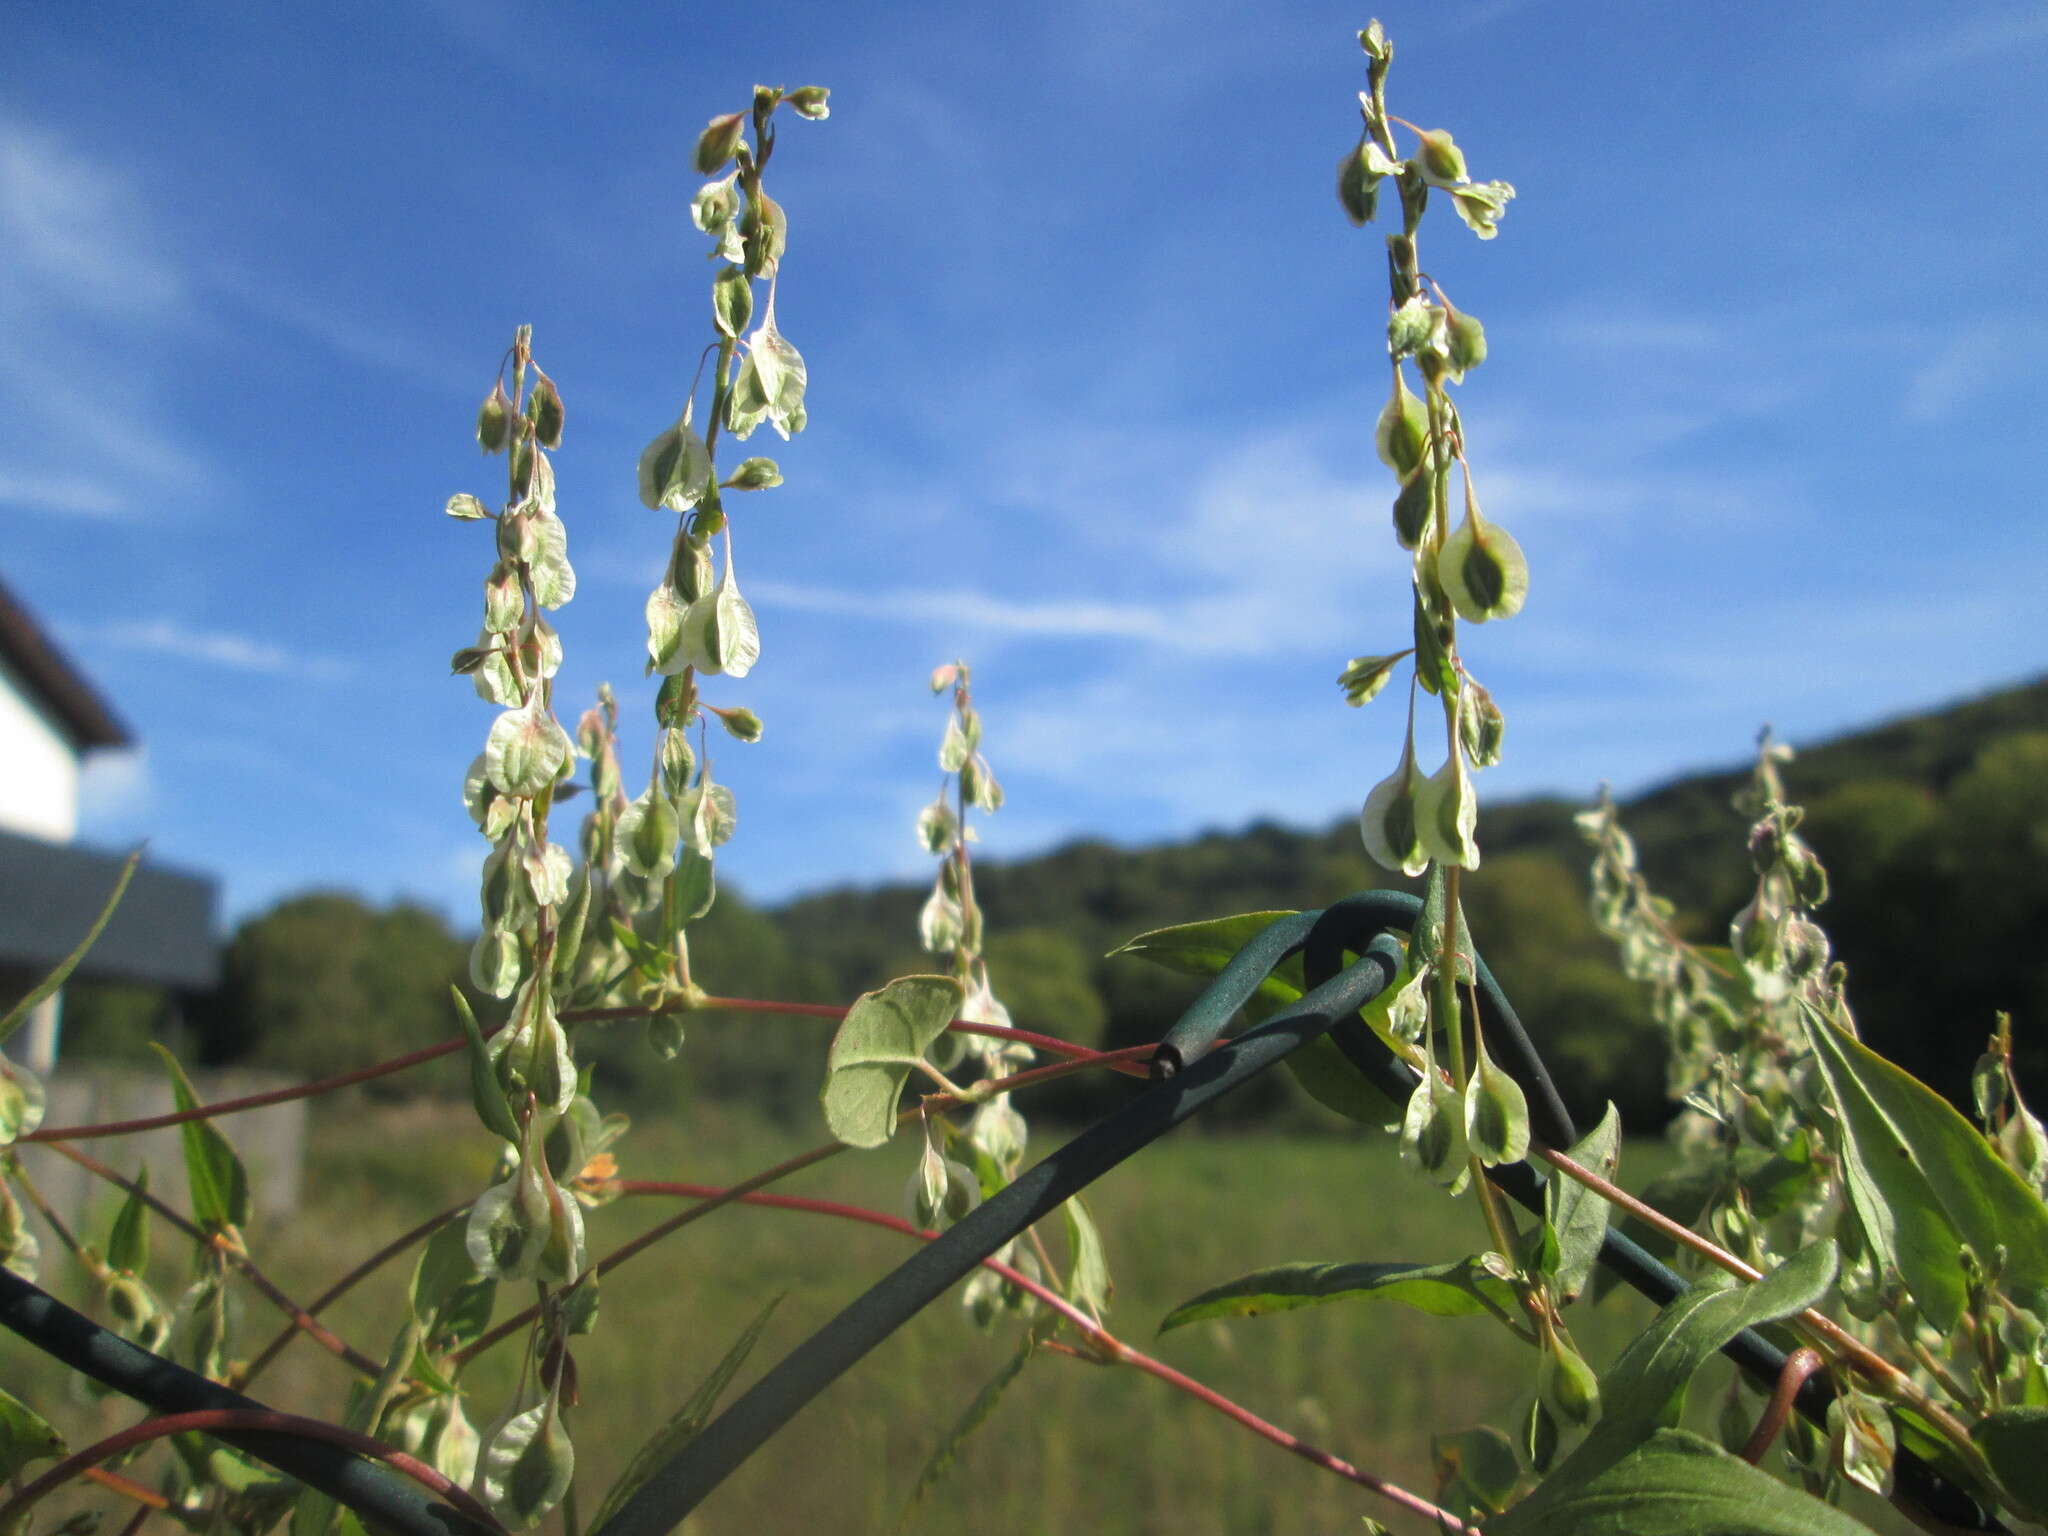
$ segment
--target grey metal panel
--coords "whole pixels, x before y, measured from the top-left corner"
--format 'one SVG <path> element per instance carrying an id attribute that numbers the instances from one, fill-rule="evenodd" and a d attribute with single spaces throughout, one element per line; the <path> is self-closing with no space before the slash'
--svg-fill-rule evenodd
<path id="1" fill-rule="evenodd" d="M 213 879 L 144 860 L 111 923 L 75 974 L 81 978 L 143 982 L 189 990 L 211 987 L 217 981 L 219 956 L 215 934 L 218 890 Z M 64 957 L 86 933 L 114 885 L 124 856 L 0 832 L 0 964 L 44 971 Z"/>

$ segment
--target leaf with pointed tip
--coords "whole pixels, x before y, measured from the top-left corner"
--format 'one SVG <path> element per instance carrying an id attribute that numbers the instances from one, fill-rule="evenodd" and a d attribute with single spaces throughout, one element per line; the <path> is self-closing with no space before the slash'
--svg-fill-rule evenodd
<path id="1" fill-rule="evenodd" d="M 150 1209 L 146 1200 L 149 1181 L 149 1168 L 146 1162 L 139 1167 L 136 1178 L 117 1215 L 108 1239 L 106 1262 L 114 1271 L 140 1277 L 146 1271 L 150 1249 Z"/>
<path id="2" fill-rule="evenodd" d="M 179 1127 L 195 1220 L 205 1227 L 238 1227 L 248 1224 L 251 1200 L 245 1168 L 225 1136 L 207 1119 L 186 1120 Z M 175 1107 L 180 1112 L 200 1108 L 199 1101 L 180 1063 L 161 1043 L 151 1042 L 170 1075 Z"/>
<path id="3" fill-rule="evenodd" d="M 1210 1318 L 1263 1315 L 1331 1302 L 1351 1300 L 1392 1301 L 1431 1315 L 1450 1317 L 1481 1314 L 1509 1316 L 1517 1303 L 1510 1284 L 1470 1259 L 1430 1266 L 1379 1262 L 1335 1263 L 1292 1263 L 1256 1271 L 1205 1292 L 1176 1307 L 1159 1325 L 1159 1333 Z"/>
<path id="4" fill-rule="evenodd" d="M 1018 1377 L 1033 1355 L 1038 1341 L 1028 1330 L 1018 1348 L 979 1391 L 943 1436 L 921 1470 L 898 1523 L 897 1531 L 904 1530 L 928 1492 L 942 1480 L 954 1462 L 961 1446 L 989 1419 L 1003 1394 Z"/>
<path id="5" fill-rule="evenodd" d="M 85 936 L 63 961 L 0 1018 L 0 1043 L 4 1043 L 20 1026 L 37 1006 L 60 989 L 106 928 L 125 893 L 142 856 L 142 848 L 137 848 L 125 861 L 110 894 Z M 31 1125 L 12 1130 L 0 1125 L 0 1145 L 11 1141 L 14 1134 L 24 1134 L 35 1128 Z"/>
<path id="6" fill-rule="evenodd" d="M 1098 1316 L 1108 1310 L 1114 1290 L 1100 1233 L 1083 1199 L 1076 1195 L 1063 1204 L 1061 1209 L 1065 1218 L 1070 1254 L 1070 1267 L 1067 1279 L 1067 1294 L 1069 1299 L 1094 1311 Z"/>
<path id="7" fill-rule="evenodd" d="M 744 1364 L 786 1292 L 771 1298 L 683 1405 L 642 1446 L 604 1498 L 588 1530 L 601 1531 L 625 1501 L 644 1484 L 654 1471 L 677 1455 L 698 1434 L 709 1419 L 726 1387 Z"/>
<path id="8" fill-rule="evenodd" d="M 829 1129 L 838 1140 L 859 1148 L 884 1145 L 895 1129 L 897 1103 L 910 1072 L 957 1015 L 965 993 L 957 979 L 935 975 L 914 975 L 895 979 L 877 991 L 862 994 L 851 1007 L 832 1041 L 821 1099 Z"/>
<path id="9" fill-rule="evenodd" d="M 489 1130 L 515 1146 L 521 1141 L 520 1132 L 497 1077 L 491 1056 L 477 1020 L 460 988 L 450 985 L 460 1025 L 466 1039 L 472 1100 L 480 1121 Z"/>
<path id="10" fill-rule="evenodd" d="M 1873 1536 L 1870 1527 L 1793 1488 L 1696 1435 L 1677 1429 L 1663 1429 L 1589 1478 L 1567 1478 L 1565 1464 L 1525 1499 L 1486 1523 L 1487 1536 Z"/>
<path id="11" fill-rule="evenodd" d="M 1862 1227 L 1882 1260 L 1896 1269 L 1931 1324 L 1946 1331 L 1960 1315 L 1966 1292 L 1960 1249 L 1967 1243 L 1983 1261 L 2003 1249 L 2002 1284 L 2029 1307 L 2048 1289 L 2048 1207 L 1944 1099 L 1906 1072 L 1808 1010 L 1808 1035 L 1837 1107 L 1845 1187 Z"/>
<path id="12" fill-rule="evenodd" d="M 12 1481 L 23 1467 L 36 1460 L 60 1457 L 66 1453 L 67 1447 L 63 1437 L 42 1417 L 3 1389 L 0 1389 L 0 1480 Z"/>
<path id="13" fill-rule="evenodd" d="M 1559 1259 L 1550 1279 L 1558 1299 L 1568 1303 L 1582 1292 L 1596 1263 L 1607 1230 L 1611 1209 L 1607 1200 L 1563 1173 L 1552 1173 L 1546 1188 L 1546 1219 L 1556 1237 Z M 1570 1157 L 1610 1180 L 1618 1163 L 1620 1123 L 1616 1108 L 1610 1102 L 1600 1123 L 1569 1150 Z"/>

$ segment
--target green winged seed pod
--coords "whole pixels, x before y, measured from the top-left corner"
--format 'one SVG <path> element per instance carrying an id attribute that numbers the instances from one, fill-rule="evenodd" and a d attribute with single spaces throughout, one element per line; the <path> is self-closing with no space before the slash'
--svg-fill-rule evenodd
<path id="1" fill-rule="evenodd" d="M 1360 831 L 1367 853 L 1383 867 L 1414 878 L 1425 870 L 1430 856 L 1421 835 L 1418 793 L 1423 782 L 1416 770 L 1411 729 L 1396 770 L 1369 793 L 1360 816 Z"/>
<path id="2" fill-rule="evenodd" d="M 1393 504 L 1393 522 L 1398 542 L 1404 549 L 1413 550 L 1419 547 L 1428 531 L 1437 505 L 1437 476 L 1427 465 L 1419 465 L 1406 478 Z"/>
<path id="3" fill-rule="evenodd" d="M 1367 135 L 1357 147 L 1343 156 L 1338 167 L 1337 190 L 1340 203 L 1351 223 L 1359 228 L 1372 221 L 1376 211 L 1377 184 L 1384 174 L 1374 168 L 1374 159 L 1379 147 Z"/>
<path id="4" fill-rule="evenodd" d="M 1502 529 L 1484 520 L 1468 487 L 1465 518 L 1446 540 L 1436 559 L 1436 574 L 1459 616 L 1473 622 L 1512 617 L 1522 609 L 1528 589 L 1528 564 L 1517 542 Z"/>
<path id="5" fill-rule="evenodd" d="M 1483 363 L 1487 355 L 1487 345 L 1483 326 L 1476 317 L 1454 309 L 1449 311 L 1445 324 L 1444 339 L 1451 378 L 1461 383 L 1467 372 Z"/>
<path id="6" fill-rule="evenodd" d="M 713 117 L 700 135 L 695 152 L 695 167 L 699 174 L 712 175 L 731 160 L 740 144 L 743 130 L 743 113 L 732 113 Z"/>
<path id="7" fill-rule="evenodd" d="M 1413 162 L 1425 180 L 1434 186 L 1452 188 L 1468 179 L 1465 157 L 1448 130 L 1425 130 L 1420 133 L 1421 143 Z"/>
<path id="8" fill-rule="evenodd" d="M 497 383 L 480 408 L 476 428 L 476 437 L 483 452 L 493 454 L 503 450 L 507 442 L 510 418 L 510 403 L 503 390 L 502 383 Z"/>
<path id="9" fill-rule="evenodd" d="M 1358 657 L 1352 659 L 1338 679 L 1338 683 L 1344 690 L 1347 704 L 1357 707 L 1369 702 L 1383 690 L 1399 661 L 1411 653 L 1404 651 L 1393 655 Z"/>
<path id="10" fill-rule="evenodd" d="M 1597 1375 L 1581 1355 L 1553 1334 L 1545 1343 L 1538 1379 L 1538 1400 L 1559 1420 L 1572 1427 L 1585 1427 L 1597 1419 L 1600 1409 L 1600 1387 Z"/>
<path id="11" fill-rule="evenodd" d="M 1393 387 L 1390 398 L 1377 423 L 1375 445 L 1379 458 L 1405 480 L 1423 464 L 1429 436 L 1427 411 L 1423 401 L 1407 389 L 1399 366 L 1394 369 Z"/>
<path id="12" fill-rule="evenodd" d="M 1476 840 L 1477 799 L 1469 779 L 1462 750 L 1453 750 L 1440 770 L 1421 783 L 1414 793 L 1416 832 L 1425 862 L 1432 859 L 1448 867 L 1478 869 L 1481 855 Z"/>

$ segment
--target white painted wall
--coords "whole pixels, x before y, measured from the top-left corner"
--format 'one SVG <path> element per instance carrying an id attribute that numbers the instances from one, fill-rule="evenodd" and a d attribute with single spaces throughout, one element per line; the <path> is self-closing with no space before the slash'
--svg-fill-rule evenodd
<path id="1" fill-rule="evenodd" d="M 0 827 L 56 842 L 70 842 L 77 829 L 80 762 L 77 750 L 45 710 L 32 698 L 13 671 L 0 662 Z"/>

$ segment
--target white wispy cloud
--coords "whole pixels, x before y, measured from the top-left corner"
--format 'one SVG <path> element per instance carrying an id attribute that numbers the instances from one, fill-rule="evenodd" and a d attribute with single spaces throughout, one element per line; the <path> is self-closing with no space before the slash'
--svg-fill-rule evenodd
<path id="1" fill-rule="evenodd" d="M 334 658 L 306 655 L 275 643 L 225 631 L 198 630 L 171 619 L 153 619 L 71 630 L 79 641 L 119 649 L 149 652 L 179 660 L 255 674 L 289 675 L 335 682 L 347 677 L 352 669 Z"/>
<path id="2" fill-rule="evenodd" d="M 128 511 L 128 497 L 109 485 L 81 477 L 18 471 L 0 462 L 0 504 L 89 518 L 116 518 Z"/>
<path id="3" fill-rule="evenodd" d="M 1998 63 L 2032 69 L 2029 57 L 2048 47 L 2048 12 L 2038 4 L 2027 4 L 1955 24 L 1941 12 L 1930 13 L 1926 24 L 1898 29 L 1901 35 L 1851 61 L 1850 78 L 1868 94 L 1888 93 L 1931 83 L 1941 76 Z"/>
<path id="4" fill-rule="evenodd" d="M 901 588 L 874 592 L 845 590 L 776 581 L 754 582 L 747 589 L 757 604 L 812 613 L 898 623 L 956 627 L 996 634 L 1056 638 L 1132 638 L 1172 643 L 1178 638 L 1166 615 L 1151 605 L 1067 600 L 1043 602 L 1005 598 L 981 592 L 933 588 Z"/>
<path id="5" fill-rule="evenodd" d="M 161 316 L 176 311 L 187 299 L 187 282 L 175 264 L 163 257 L 149 236 L 145 202 L 132 183 L 85 155 L 54 133 L 8 118 L 0 118 L 0 245 L 9 250 L 13 270 L 9 287 L 29 283 L 41 294 L 90 311 Z"/>

